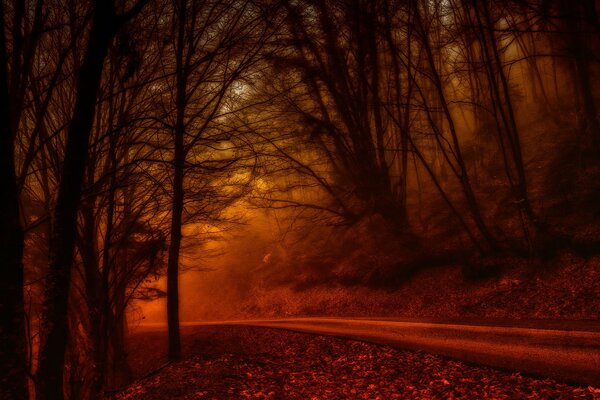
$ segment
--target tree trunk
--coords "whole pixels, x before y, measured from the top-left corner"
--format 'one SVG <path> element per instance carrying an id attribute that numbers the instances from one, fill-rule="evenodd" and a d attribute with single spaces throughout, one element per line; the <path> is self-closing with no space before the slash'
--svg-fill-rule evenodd
<path id="1" fill-rule="evenodd" d="M 175 50 L 176 64 L 176 122 L 174 132 L 173 181 L 173 190 L 170 241 L 168 255 L 167 278 L 167 315 L 168 319 L 169 355 L 169 360 L 178 360 L 181 355 L 179 316 L 179 280 L 179 259 L 182 235 L 182 219 L 184 199 L 184 190 L 183 186 L 185 155 L 184 141 L 185 131 L 185 118 L 187 79 L 187 68 L 186 59 L 190 58 L 185 56 L 186 1 L 179 1 L 177 15 L 177 45 Z"/>
<path id="2" fill-rule="evenodd" d="M 169 339 L 169 360 L 176 360 L 180 358 L 181 352 L 179 321 L 179 295 L 178 288 L 179 266 L 179 257 L 182 234 L 181 230 L 182 226 L 183 198 L 184 198 L 183 187 L 183 132 L 177 132 L 175 140 L 174 174 L 172 208 L 171 229 L 170 242 L 168 256 L 168 264 L 167 277 L 168 281 L 167 296 L 168 329 Z"/>
<path id="3" fill-rule="evenodd" d="M 37 400 L 45 400 L 64 399 L 63 374 L 64 358 L 68 332 L 67 313 L 71 270 L 75 240 L 77 217 L 85 166 L 87 162 L 88 143 L 95 112 L 96 97 L 108 48 L 116 31 L 117 21 L 111 0 L 97 0 L 94 4 L 93 21 L 83 62 L 78 76 L 77 95 L 73 117 L 69 127 L 64 161 L 56 206 L 53 217 L 53 230 L 50 240 L 50 256 L 49 269 L 45 289 L 45 298 L 42 319 L 42 335 L 36 384 Z"/>
<path id="4" fill-rule="evenodd" d="M 598 116 L 593 83 L 591 77 L 590 63 L 596 51 L 589 38 L 593 36 L 586 32 L 588 28 L 598 29 L 598 22 L 595 8 L 591 2 L 575 2 L 562 0 L 560 4 L 560 10 L 565 23 L 568 50 L 573 58 L 573 81 L 579 92 L 583 106 L 583 115 L 581 129 L 587 140 L 586 144 L 596 152 L 600 151 L 600 123 Z"/>
<path id="5" fill-rule="evenodd" d="M 111 355 L 109 362 L 110 372 L 106 375 L 110 377 L 109 384 L 113 387 L 122 387 L 131 383 L 133 376 L 133 372 L 129 363 L 126 348 L 127 320 L 125 311 L 125 294 L 123 290 L 118 297 L 115 314 L 111 321 L 110 330 L 110 335 L 107 339 L 109 351 Z"/>
<path id="6" fill-rule="evenodd" d="M 0 398 L 16 399 L 27 399 L 26 356 L 26 337 L 24 316 L 23 279 L 23 265 L 22 261 L 24 241 L 24 237 L 20 219 L 19 201 L 16 184 L 14 157 L 14 135 L 10 112 L 10 100 L 8 90 L 6 44 L 4 25 L 4 2 L 0 2 L 0 60 L 0 187 L 2 191 L 0 198 L 0 257 L 1 262 L 0 298 Z"/>
<path id="7" fill-rule="evenodd" d="M 103 371 L 105 364 L 104 359 L 106 353 L 102 338 L 103 317 L 101 312 L 102 308 L 102 301 L 101 276 L 99 271 L 98 258 L 98 249 L 96 237 L 96 221 L 94 211 L 94 203 L 90 204 L 84 204 L 81 208 L 82 230 L 79 247 L 79 252 L 81 255 L 84 273 L 85 287 L 85 296 L 89 321 L 89 338 L 92 345 L 91 358 L 93 361 L 94 374 L 89 385 L 90 397 L 95 398 L 99 397 L 103 383 Z"/>

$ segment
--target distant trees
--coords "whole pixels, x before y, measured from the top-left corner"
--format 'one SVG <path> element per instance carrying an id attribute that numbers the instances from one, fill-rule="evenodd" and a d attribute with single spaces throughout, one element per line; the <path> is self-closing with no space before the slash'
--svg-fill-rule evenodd
<path id="1" fill-rule="evenodd" d="M 406 233 L 419 231 L 414 215 L 425 188 L 422 176 L 426 176 L 474 246 L 484 252 L 516 251 L 530 254 L 544 250 L 550 234 L 531 196 L 532 171 L 528 165 L 532 152 L 529 133 L 524 134 L 523 92 L 531 85 L 517 73 L 528 71 L 536 78 L 531 87 L 540 91 L 538 109 L 554 109 L 545 87 L 553 84 L 545 68 L 565 55 L 551 51 L 556 34 L 564 40 L 586 31 L 586 37 L 569 45 L 575 70 L 584 72 L 582 76 L 572 71 L 585 125 L 578 128 L 588 137 L 593 137 L 597 109 L 590 79 L 590 49 L 598 44 L 593 32 L 596 8 L 588 3 L 575 6 L 557 2 L 515 2 L 510 6 L 498 1 L 369 1 L 351 0 L 339 2 L 285 2 L 286 25 L 271 59 L 273 71 L 289 71 L 287 78 L 263 84 L 264 96 L 272 98 L 267 109 L 285 119 L 295 116 L 296 126 L 277 125 L 270 135 L 268 126 L 255 125 L 266 150 L 285 184 L 272 184 L 269 206 L 278 208 L 299 207 L 322 211 L 350 224 L 374 213 Z M 317 203 L 308 200 L 302 192 L 319 193 Z M 281 176 L 293 170 L 299 181 Z M 561 28 L 547 21 L 551 20 L 572 25 Z M 488 194 L 494 190 L 503 193 L 493 199 Z M 566 93 L 566 88 L 558 88 L 557 96 Z M 572 47 L 587 45 L 586 51 Z M 553 70 L 554 80 L 561 71 Z"/>
<path id="2" fill-rule="evenodd" d="M 576 108 L 580 116 L 580 128 L 586 137 L 585 146 L 593 148 L 596 158 L 600 147 L 600 123 L 598 115 L 597 101 L 594 91 L 594 65 L 598 65 L 598 59 L 594 56 L 597 52 L 600 38 L 600 25 L 596 1 L 588 0 L 573 2 L 562 0 L 542 2 L 539 6 L 543 23 L 549 27 L 551 40 L 557 40 L 564 44 L 563 52 L 569 59 L 569 66 L 573 82 L 573 88 L 578 100 Z"/>
<path id="3" fill-rule="evenodd" d="M 390 36 L 394 34 L 390 19 L 380 20 L 388 11 L 384 2 L 328 2 L 286 2 L 288 41 L 290 47 L 274 59 L 275 66 L 297 72 L 298 82 L 289 82 L 293 87 L 287 108 L 298 116 L 298 123 L 304 126 L 315 151 L 320 152 L 328 160 L 331 177 L 316 181 L 336 202 L 331 206 L 347 219 L 354 220 L 370 214 L 379 214 L 402 231 L 409 232 L 405 200 L 408 145 L 400 125 L 399 132 L 392 129 L 383 105 L 388 102 L 395 112 L 405 113 L 404 106 L 398 102 L 406 93 L 402 91 L 403 77 L 400 72 L 396 53 L 388 49 Z M 384 68 L 388 51 L 393 69 Z"/>

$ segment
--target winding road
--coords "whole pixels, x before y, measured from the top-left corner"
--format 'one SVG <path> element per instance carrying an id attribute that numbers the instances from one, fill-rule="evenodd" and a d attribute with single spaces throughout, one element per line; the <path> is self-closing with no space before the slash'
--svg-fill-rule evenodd
<path id="1" fill-rule="evenodd" d="M 422 351 L 449 357 L 467 362 L 554 378 L 559 380 L 600 387 L 600 322 L 558 321 L 518 321 L 471 319 L 453 320 L 412 319 L 408 320 L 319 317 L 315 318 L 298 318 L 195 322 L 182 323 L 182 334 L 192 334 L 196 330 L 208 326 L 231 325 L 243 325 L 273 328 L 366 341 L 406 349 Z M 139 327 L 144 330 L 165 329 L 165 324 L 146 324 Z"/>

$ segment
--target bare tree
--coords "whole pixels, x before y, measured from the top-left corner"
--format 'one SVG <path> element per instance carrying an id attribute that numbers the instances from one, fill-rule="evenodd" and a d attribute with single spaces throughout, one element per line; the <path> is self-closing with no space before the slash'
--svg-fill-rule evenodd
<path id="1" fill-rule="evenodd" d="M 216 123 L 229 113 L 226 102 L 234 85 L 242 80 L 244 73 L 255 63 L 262 45 L 270 30 L 265 26 L 261 8 L 248 1 L 228 1 L 217 0 L 208 2 L 196 1 L 174 1 L 172 15 L 172 54 L 165 54 L 164 62 L 166 70 L 173 72 L 174 81 L 167 101 L 174 100 L 174 109 L 169 108 L 164 123 L 172 137 L 172 181 L 171 222 L 167 272 L 168 281 L 167 300 L 169 335 L 169 358 L 176 359 L 180 358 L 181 348 L 179 330 L 179 292 L 178 287 L 182 230 L 185 221 L 193 222 L 191 210 L 184 207 L 191 199 L 206 196 L 207 192 L 201 191 L 194 196 L 192 186 L 205 187 L 207 177 L 212 173 L 229 170 L 239 159 L 230 151 L 224 151 L 219 155 L 219 148 L 226 150 L 231 134 Z M 213 200 L 208 197 L 203 201 L 213 202 L 216 210 L 231 202 L 235 195 L 221 198 L 213 191 Z M 186 177 L 193 182 L 186 184 Z"/>
<path id="2" fill-rule="evenodd" d="M 40 399 L 60 399 L 64 398 L 63 377 L 64 354 L 67 342 L 67 316 L 71 269 L 75 239 L 77 215 L 88 152 L 88 142 L 94 118 L 97 92 L 100 84 L 104 62 L 108 48 L 120 26 L 138 13 L 147 1 L 141 0 L 132 9 L 122 16 L 117 15 L 111 0 L 98 0 L 93 3 L 92 24 L 85 53 L 78 77 L 77 94 L 72 118 L 70 122 L 57 200 L 52 218 L 53 222 L 50 243 L 50 263 L 45 292 L 45 300 L 43 314 L 43 338 L 40 348 L 39 363 L 36 379 L 36 393 Z"/>
<path id="3" fill-rule="evenodd" d="M 0 255 L 3 261 L 3 273 L 5 277 L 0 288 L 0 356 L 2 363 L 0 386 L 0 395 L 7 398 L 26 399 L 27 395 L 25 329 L 23 295 L 23 232 L 20 219 L 19 199 L 17 193 L 14 154 L 14 140 L 13 119 L 10 112 L 11 106 L 8 87 L 7 58 L 4 18 L 4 1 L 0 6 L 0 153 L 0 186 L 4 188 L 5 194 L 0 201 Z"/>

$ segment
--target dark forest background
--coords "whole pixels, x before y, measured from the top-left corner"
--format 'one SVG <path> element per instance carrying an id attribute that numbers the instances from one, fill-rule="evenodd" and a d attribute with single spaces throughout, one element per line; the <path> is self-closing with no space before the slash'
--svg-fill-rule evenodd
<path id="1" fill-rule="evenodd" d="M 564 251 L 590 258 L 600 251 L 600 120 L 598 104 L 600 48 L 599 6 L 595 0 L 130 0 L 4 0 L 0 2 L 0 288 L 0 398 L 93 399 L 132 380 L 127 358 L 128 311 L 134 303 L 166 297 L 170 359 L 179 359 L 179 275 L 185 268 L 208 269 L 219 256 L 237 260 L 240 273 L 230 275 L 236 286 L 293 282 L 300 289 L 325 283 L 396 289 L 409 274 L 437 265 L 459 263 L 471 279 L 500 274 L 501 265 L 518 260 L 542 269 Z M 230 239 L 229 255 L 213 243 Z M 240 240 L 235 232 L 252 231 Z M 166 276 L 166 288 L 155 284 Z"/>

